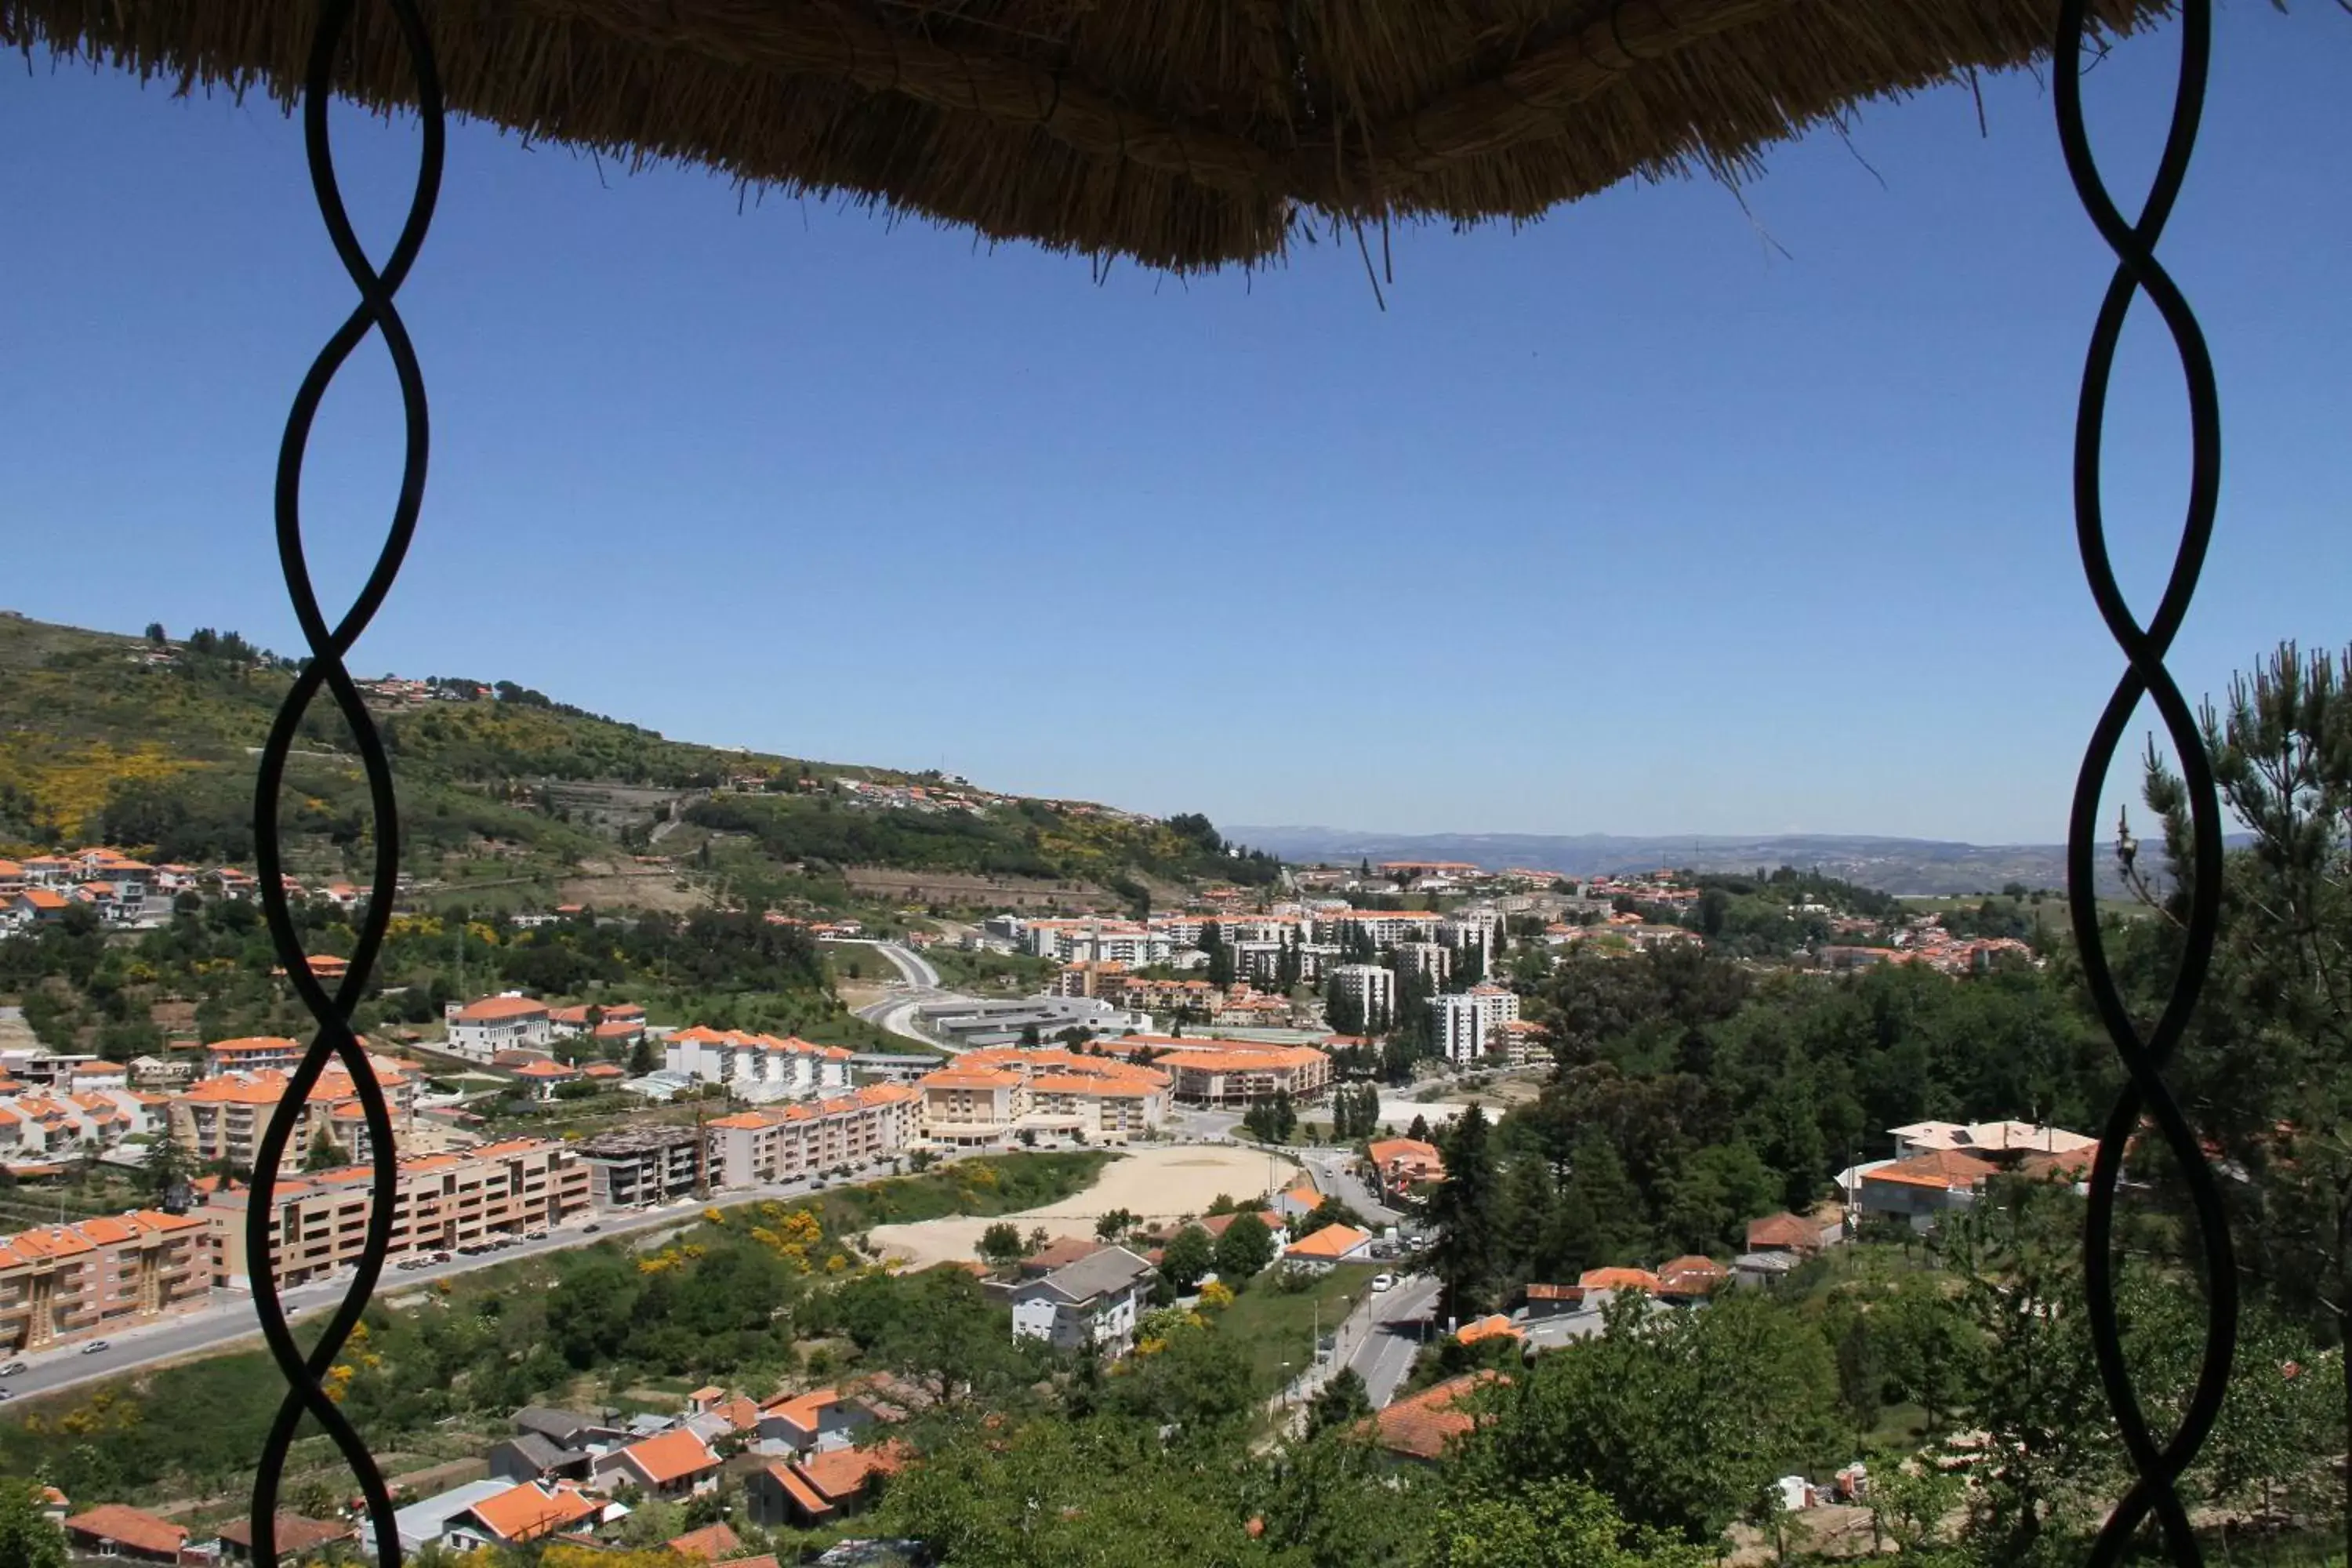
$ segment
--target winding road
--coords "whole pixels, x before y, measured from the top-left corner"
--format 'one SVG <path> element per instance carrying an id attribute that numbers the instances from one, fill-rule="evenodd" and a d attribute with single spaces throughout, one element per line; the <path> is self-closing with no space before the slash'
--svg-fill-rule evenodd
<path id="1" fill-rule="evenodd" d="M 874 949 L 898 970 L 905 987 L 855 1011 L 856 1016 L 892 1034 L 919 1043 L 930 1049 L 956 1055 L 963 1047 L 924 1033 L 914 1020 L 918 1008 L 938 1003 L 977 1000 L 943 987 L 939 971 L 917 952 L 902 944 L 871 939 L 828 939 L 843 945 L 851 942 Z"/>

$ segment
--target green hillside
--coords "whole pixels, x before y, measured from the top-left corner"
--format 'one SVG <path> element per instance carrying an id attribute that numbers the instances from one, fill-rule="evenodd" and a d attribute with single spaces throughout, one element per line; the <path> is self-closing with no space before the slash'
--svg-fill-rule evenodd
<path id="1" fill-rule="evenodd" d="M 866 868 L 1081 882 L 1139 898 L 1148 880 L 1274 879 L 1272 859 L 1232 857 L 1206 818 L 1180 816 L 1165 823 L 1085 805 L 995 796 L 938 777 L 692 744 L 583 710 L 506 681 L 433 678 L 430 685 L 371 694 L 371 707 L 394 765 L 402 809 L 404 870 L 421 881 L 493 903 L 540 896 L 585 876 L 600 902 L 630 902 L 637 882 L 674 896 L 681 878 L 767 900 L 846 902 L 844 869 Z M 80 630 L 0 611 L 0 854 L 100 842 L 142 848 L 163 861 L 251 863 L 249 814 L 254 760 L 296 667 L 234 634 L 203 630 L 170 641 Z M 363 866 L 371 834 L 364 778 L 342 716 L 322 700 L 305 720 L 282 803 L 297 876 L 344 875 Z"/>

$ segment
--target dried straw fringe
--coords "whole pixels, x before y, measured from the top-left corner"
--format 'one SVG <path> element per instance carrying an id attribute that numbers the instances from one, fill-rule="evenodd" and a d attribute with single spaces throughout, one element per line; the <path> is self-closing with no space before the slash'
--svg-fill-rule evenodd
<path id="1" fill-rule="evenodd" d="M 1187 269 L 1277 256 L 1301 206 L 1351 221 L 1523 219 L 1631 175 L 1743 169 L 1761 149 L 1855 101 L 2032 58 L 2045 47 L 2054 0 L 1361 0 L 1345 8 L 1293 0 L 427 0 L 451 107 L 524 132 L 632 159 L 691 159 L 746 180 L 902 205 L 984 232 Z M 284 101 L 300 79 L 310 8 L 291 0 L 0 0 L 0 40 L 104 58 L 193 84 L 262 85 Z M 407 65 L 383 7 L 363 5 L 346 81 L 354 97 L 383 110 L 404 103 Z M 2095 9 L 2117 32 L 2152 21 L 2166 0 L 2098 0 Z"/>

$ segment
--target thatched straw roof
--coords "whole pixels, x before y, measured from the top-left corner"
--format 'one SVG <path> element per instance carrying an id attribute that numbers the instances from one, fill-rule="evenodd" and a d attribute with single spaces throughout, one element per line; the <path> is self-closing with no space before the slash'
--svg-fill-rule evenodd
<path id="1" fill-rule="evenodd" d="M 1867 97 L 1906 91 L 2047 53 L 2056 0 L 424 0 L 451 108 L 520 132 L 635 160 L 683 158 L 754 183 L 889 204 L 980 230 L 1182 270 L 1273 258 L 1300 224 L 1527 218 L 1634 174 L 1739 174 L 1762 148 Z M 299 0 L 0 0 L 0 39 L 112 60 L 178 83 L 260 87 L 286 100 L 299 85 L 315 7 Z M 362 4 L 343 85 L 378 109 L 404 104 L 412 86 L 386 5 Z M 2165 0 L 2093 0 L 2107 26 L 2126 31 L 2167 9 Z"/>

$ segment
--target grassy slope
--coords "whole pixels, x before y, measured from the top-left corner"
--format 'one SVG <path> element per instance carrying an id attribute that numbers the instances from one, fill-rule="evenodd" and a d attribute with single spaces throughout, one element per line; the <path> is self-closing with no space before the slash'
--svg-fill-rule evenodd
<path id="1" fill-rule="evenodd" d="M 180 668 L 149 668 L 143 639 L 47 624 L 0 612 L 0 853 L 23 853 L 110 834 L 104 817 L 109 797 L 128 784 L 158 785 L 192 817 L 218 830 L 189 858 L 249 861 L 237 832 L 249 815 L 253 760 L 292 677 L 278 667 L 236 668 L 183 658 Z M 700 746 L 611 720 L 522 702 L 439 702 L 377 717 L 399 781 L 408 871 L 453 883 L 526 884 L 544 890 L 586 860 L 623 859 L 608 833 L 565 820 L 560 799 L 540 800 L 538 786 L 594 784 L 680 792 L 742 773 L 908 782 L 903 773 Z M 997 871 L 1114 882 L 1126 876 L 1215 872 L 1195 846 L 1160 825 L 1058 811 L 1035 801 L 994 807 L 979 816 L 841 809 L 810 799 L 727 795 L 711 804 L 774 881 L 797 862 Z M 349 732 L 331 704 L 319 702 L 303 724 L 286 793 L 292 866 L 299 875 L 343 870 L 364 840 L 367 795 Z"/>
<path id="2" fill-rule="evenodd" d="M 1318 1311 L 1322 1332 L 1333 1332 L 1379 1270 L 1377 1264 L 1341 1264 L 1316 1280 L 1311 1289 L 1293 1292 L 1278 1289 L 1270 1273 L 1254 1281 L 1214 1321 L 1217 1333 L 1240 1341 L 1249 1352 L 1255 1384 L 1267 1394 L 1278 1390 L 1285 1380 L 1283 1363 L 1289 1363 L 1289 1376 L 1302 1372 L 1312 1360 Z"/>

